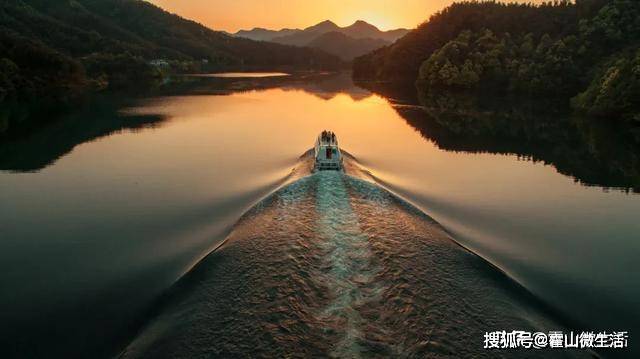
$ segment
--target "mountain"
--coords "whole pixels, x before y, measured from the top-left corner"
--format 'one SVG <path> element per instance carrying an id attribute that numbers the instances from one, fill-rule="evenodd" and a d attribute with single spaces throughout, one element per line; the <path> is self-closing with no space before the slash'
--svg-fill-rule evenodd
<path id="1" fill-rule="evenodd" d="M 572 2 L 568 1 L 548 2 L 539 5 L 495 2 L 467 2 L 455 3 L 433 16 L 426 22 L 391 45 L 357 58 L 353 61 L 353 75 L 355 79 L 402 83 L 408 88 L 418 88 L 419 94 L 425 98 L 444 91 L 504 94 L 515 96 L 557 98 L 571 103 L 575 111 L 613 121 L 630 122 L 640 126 L 640 19 L 640 2 L 633 0 L 583 0 Z"/>
<path id="2" fill-rule="evenodd" d="M 291 34 L 283 36 L 275 37 L 271 41 L 283 44 L 298 46 L 306 46 L 312 41 L 319 36 L 329 32 L 336 31 L 340 31 L 341 29 L 338 25 L 328 20 L 322 22 Z"/>
<path id="3" fill-rule="evenodd" d="M 306 45 L 309 47 L 320 49 L 328 53 L 334 54 L 347 61 L 389 44 L 390 43 L 382 39 L 362 38 L 357 39 L 337 31 L 332 31 L 319 36 Z"/>
<path id="4" fill-rule="evenodd" d="M 500 3 L 486 2 L 471 2 L 469 3 L 456 3 L 433 15 L 426 21 L 389 47 L 375 51 L 355 61 L 354 66 L 354 77 L 359 78 L 373 78 L 384 81 L 404 81 L 413 83 L 417 76 L 420 65 L 434 53 L 448 42 L 454 40 L 463 30 L 478 31 L 486 29 L 501 33 L 520 34 L 532 33 L 536 38 L 545 33 L 559 33 L 565 30 L 567 21 L 575 21 L 575 15 L 564 11 L 562 7 L 545 7 L 541 12 L 534 6 L 512 4 L 506 5 Z"/>
<path id="5" fill-rule="evenodd" d="M 356 21 L 354 24 L 346 27 L 341 27 L 330 21 L 327 20 L 320 23 L 288 35 L 274 38 L 271 41 L 283 44 L 301 46 L 306 46 L 312 41 L 319 36 L 329 32 L 339 32 L 355 39 L 361 39 L 366 38 L 382 40 L 386 41 L 390 43 L 409 32 L 405 29 L 400 29 L 388 31 L 381 31 L 376 27 L 361 20 Z"/>
<path id="6" fill-rule="evenodd" d="M 315 25 L 305 28 L 302 32 L 312 33 L 316 33 L 321 34 L 332 31 L 338 31 L 341 29 L 338 25 L 333 22 L 329 20 L 325 20 Z"/>
<path id="7" fill-rule="evenodd" d="M 400 28 L 400 29 L 389 30 L 384 32 L 382 38 L 388 40 L 386 41 L 394 42 L 399 39 L 403 37 L 411 31 L 409 30 Z"/>
<path id="8" fill-rule="evenodd" d="M 336 57 L 316 49 L 302 48 L 229 36 L 173 14 L 142 0 L 73 0 L 61 1 L 39 0 L 0 1 L 0 99 L 18 93 L 34 96 L 45 93 L 50 94 L 81 88 L 88 82 L 107 84 L 123 82 L 136 82 L 145 77 L 154 77 L 167 66 L 180 71 L 196 70 L 206 63 L 209 70 L 248 67 L 271 68 L 284 66 L 308 69 L 334 69 L 341 66 L 341 61 Z M 153 59 L 161 59 L 156 67 L 149 64 Z"/>
<path id="9" fill-rule="evenodd" d="M 382 31 L 373 25 L 361 20 L 359 20 L 347 27 L 341 28 L 340 32 L 351 37 L 356 39 L 367 38 L 384 40 L 390 43 L 407 34 L 410 30 L 402 29 L 398 29 L 386 31 Z"/>
<path id="10" fill-rule="evenodd" d="M 257 27 L 250 30 L 241 30 L 231 35 L 239 37 L 246 38 L 258 41 L 270 41 L 278 37 L 288 36 L 303 30 L 298 29 L 289 29 L 287 28 L 279 30 L 271 30 Z"/>
<path id="11" fill-rule="evenodd" d="M 296 29 L 269 30 L 261 28 L 255 28 L 251 30 L 241 30 L 234 34 L 235 36 L 249 38 L 254 40 L 267 41 L 296 46 L 317 48 L 340 57 L 342 60 L 350 61 L 354 58 L 376 49 L 390 44 L 410 31 L 401 29 L 382 31 L 367 22 L 360 20 L 347 27 L 340 27 L 331 21 L 326 20 L 302 30 Z"/>

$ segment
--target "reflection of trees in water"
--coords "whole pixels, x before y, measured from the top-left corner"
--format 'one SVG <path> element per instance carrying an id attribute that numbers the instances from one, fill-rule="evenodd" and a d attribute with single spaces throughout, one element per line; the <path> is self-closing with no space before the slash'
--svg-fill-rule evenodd
<path id="1" fill-rule="evenodd" d="M 416 103 L 416 95 L 392 89 L 383 89 L 366 86 L 373 91 L 393 99 L 395 103 L 406 104 L 394 106 L 397 112 L 424 137 L 432 141 L 440 148 L 451 151 L 482 152 L 517 155 L 534 162 L 539 161 L 552 165 L 561 173 L 572 177 L 579 183 L 640 192 L 640 128 L 625 128 L 602 121 L 570 116 L 565 104 L 551 101 L 525 101 L 508 98 L 483 98 L 476 96 L 441 94 L 420 97 L 417 101 L 421 106 L 409 105 Z"/>
<path id="2" fill-rule="evenodd" d="M 184 83 L 181 89 L 172 85 L 174 92 L 184 92 L 188 85 L 187 91 L 192 94 L 226 95 L 240 92 L 257 91 L 279 88 L 285 90 L 302 91 L 325 100 L 329 100 L 341 94 L 347 95 L 355 101 L 360 101 L 373 95 L 370 91 L 354 84 L 350 72 L 325 73 L 310 72 L 306 73 L 296 73 L 290 76 L 283 76 L 256 78 L 222 78 L 210 77 L 193 79 L 192 83 Z"/>
<path id="3" fill-rule="evenodd" d="M 87 142 L 124 130 L 135 130 L 157 126 L 165 119 L 160 116 L 152 116 L 124 115 L 118 111 L 126 104 L 121 100 L 116 100 L 106 96 L 93 99 L 86 103 L 79 105 L 71 113 L 54 115 L 50 113 L 51 109 L 34 104 L 26 105 L 15 105 L 10 108 L 6 108 L 0 116 L 8 123 L 12 125 L 9 131 L 0 138 L 0 170 L 23 172 L 37 171 L 50 165 L 58 159 L 73 150 L 77 145 Z"/>
<path id="4" fill-rule="evenodd" d="M 352 80 L 350 73 L 339 73 L 319 78 L 315 81 L 301 82 L 297 84 L 293 84 L 290 88 L 303 91 L 326 100 L 332 99 L 340 94 L 345 94 L 355 101 L 360 101 L 373 95 L 371 92 L 355 85 Z"/>
<path id="5" fill-rule="evenodd" d="M 2 106 L 0 110 L 0 170 L 21 171 L 37 171 L 49 165 L 68 153 L 76 146 L 119 131 L 158 126 L 166 119 L 159 115 L 140 116 L 120 113 L 121 109 L 144 97 L 182 95 L 227 95 L 240 92 L 266 90 L 276 88 L 290 90 L 303 91 L 326 100 L 333 98 L 339 94 L 345 94 L 357 101 L 371 96 L 371 92 L 354 85 L 348 73 L 319 73 L 308 72 L 290 76 L 259 78 L 196 78 L 180 77 L 164 86 L 141 89 L 132 88 L 116 93 L 90 97 L 84 102 L 71 105 L 49 104 L 33 102 Z"/>
<path id="6" fill-rule="evenodd" d="M 568 116 L 559 103 L 447 95 L 443 94 L 417 99 L 415 89 L 368 83 L 354 85 L 347 74 L 314 74 L 310 73 L 286 77 L 235 80 L 223 79 L 176 82 L 149 92 L 145 92 L 145 96 L 168 96 L 176 94 L 226 95 L 237 92 L 279 88 L 304 91 L 327 100 L 339 94 L 346 94 L 355 100 L 366 98 L 373 92 L 391 100 L 399 114 L 425 137 L 444 150 L 516 154 L 524 158 L 553 165 L 560 173 L 571 176 L 583 184 L 620 188 L 640 192 L 640 129 L 615 127 L 607 123 Z M 160 125 L 165 118 L 158 116 L 135 116 L 119 113 L 129 96 L 119 94 L 112 96 L 101 96 L 75 108 L 65 115 L 52 116 L 49 108 L 32 104 L 28 105 L 5 106 L 0 113 L 0 170 L 35 171 L 46 167 L 78 145 L 120 131 Z"/>

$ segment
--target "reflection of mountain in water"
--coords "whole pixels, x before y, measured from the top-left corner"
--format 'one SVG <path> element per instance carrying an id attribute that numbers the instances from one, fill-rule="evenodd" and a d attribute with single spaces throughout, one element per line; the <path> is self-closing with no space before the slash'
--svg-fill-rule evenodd
<path id="1" fill-rule="evenodd" d="M 345 94 L 355 101 L 359 101 L 372 96 L 371 92 L 355 85 L 348 73 L 341 73 L 319 78 L 315 81 L 297 83 L 284 87 L 298 90 L 302 90 L 308 93 L 326 100 L 330 100 L 340 94 Z"/>
<path id="2" fill-rule="evenodd" d="M 184 84 L 181 88 L 175 85 L 171 88 L 175 93 L 186 92 L 193 94 L 224 95 L 240 92 L 280 88 L 288 90 L 302 91 L 326 100 L 330 100 L 340 94 L 346 94 L 354 100 L 359 101 L 372 96 L 371 92 L 354 84 L 348 71 L 340 73 L 300 73 L 289 76 L 280 76 L 257 78 L 237 78 L 203 77 L 194 78 L 195 82 Z"/>
<path id="3" fill-rule="evenodd" d="M 34 104 L 7 107 L 0 114 L 0 170 L 23 172 L 36 171 L 46 167 L 68 153 L 76 146 L 119 131 L 159 126 L 165 119 L 160 116 L 140 116 L 118 112 L 124 107 L 135 101 L 129 100 L 130 94 L 118 94 L 93 98 L 67 113 L 54 115 Z M 288 76 L 260 78 L 203 78 L 181 79 L 161 88 L 145 91 L 143 96 L 200 95 L 227 95 L 240 92 L 281 88 L 288 90 L 303 91 L 323 99 L 328 100 L 340 94 L 346 94 L 356 101 L 372 96 L 370 92 L 354 85 L 348 73 L 310 73 Z M 140 98 L 141 94 L 135 94 L 133 98 Z"/>
<path id="4" fill-rule="evenodd" d="M 609 123 L 567 115 L 564 104 L 533 101 L 519 101 L 511 99 L 482 98 L 447 94 L 440 94 L 418 99 L 420 106 L 410 105 L 416 103 L 415 95 L 389 88 L 377 87 L 373 91 L 391 99 L 397 112 L 424 137 L 432 141 L 440 148 L 451 151 L 482 152 L 519 155 L 526 159 L 552 165 L 562 174 L 570 176 L 584 185 L 593 185 L 640 192 L 640 129 L 614 127 Z"/>
<path id="5" fill-rule="evenodd" d="M 135 130 L 157 126 L 164 119 L 159 116 L 146 115 L 142 116 L 125 115 L 118 112 L 123 103 L 109 98 L 99 98 L 83 105 L 72 113 L 58 116 L 54 121 L 48 121 L 50 115 L 45 112 L 37 111 L 30 113 L 34 109 L 26 106 L 17 107 L 10 110 L 5 116 L 14 118 L 19 117 L 25 120 L 14 120 L 15 122 L 25 122 L 24 127 L 19 123 L 4 138 L 0 138 L 0 170 L 6 170 L 20 172 L 36 171 L 46 167 L 71 151 L 78 145 L 87 142 L 124 130 Z"/>

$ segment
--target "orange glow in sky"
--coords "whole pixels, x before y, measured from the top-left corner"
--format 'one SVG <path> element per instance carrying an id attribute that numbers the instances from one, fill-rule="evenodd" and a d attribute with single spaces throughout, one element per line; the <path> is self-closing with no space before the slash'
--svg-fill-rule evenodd
<path id="1" fill-rule="evenodd" d="M 291 0 L 146 0 L 180 16 L 199 22 L 212 29 L 233 32 L 242 29 L 249 29 L 260 27 L 271 29 L 292 28 L 304 28 L 329 19 L 340 26 L 347 26 L 358 20 L 364 20 L 384 30 L 388 30 L 402 27 L 412 29 L 429 18 L 429 16 L 451 4 L 455 0 Z M 513 2 L 539 3 L 545 0 L 510 0 Z"/>
<path id="2" fill-rule="evenodd" d="M 272 29 L 278 29 L 286 27 L 295 28 L 304 28 L 325 20 L 331 20 L 340 26 L 347 26 L 358 20 L 364 20 L 384 30 L 402 27 L 413 28 L 427 19 L 433 13 L 449 5 L 454 0 L 324 0 L 320 1 L 308 0 L 147 0 L 166 10 L 199 22 L 215 30 L 222 30 L 234 32 L 240 29 L 250 29 L 254 27 L 262 27 Z"/>

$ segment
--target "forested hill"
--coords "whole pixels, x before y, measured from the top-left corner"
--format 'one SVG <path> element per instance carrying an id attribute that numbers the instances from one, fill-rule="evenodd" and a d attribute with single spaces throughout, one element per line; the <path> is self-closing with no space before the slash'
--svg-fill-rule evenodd
<path id="1" fill-rule="evenodd" d="M 640 0 L 576 0 L 575 2 L 557 1 L 538 5 L 489 2 L 464 2 L 451 5 L 393 44 L 358 58 L 354 62 L 354 77 L 360 79 L 395 82 L 417 83 L 422 95 L 433 90 L 479 91 L 534 96 L 561 96 L 572 101 L 574 108 L 596 116 L 621 118 L 640 123 Z"/>
<path id="2" fill-rule="evenodd" d="M 354 66 L 354 76 L 362 78 L 374 78 L 382 80 L 405 81 L 415 81 L 420 65 L 437 50 L 454 39 L 465 30 L 477 32 L 483 29 L 489 29 L 497 33 L 525 34 L 530 33 L 537 37 L 547 33 L 557 34 L 570 32 L 577 24 L 577 11 L 575 7 L 568 4 L 560 6 L 544 5 L 539 7 L 526 4 L 483 2 L 457 2 L 432 16 L 425 22 L 390 46 L 377 50 L 358 59 Z"/>
<path id="3" fill-rule="evenodd" d="M 341 65 L 341 61 L 336 57 L 317 50 L 255 41 L 233 37 L 209 29 L 197 23 L 169 13 L 149 3 L 139 0 L 14 0 L 0 2 L 0 98 L 17 92 L 38 93 L 81 86 L 88 79 L 105 83 L 133 81 L 140 77 L 153 76 L 158 69 L 149 65 L 152 60 L 163 60 L 160 64 L 176 67 L 191 67 L 205 64 L 212 69 L 226 67 L 250 66 L 263 68 L 282 66 L 319 69 L 332 69 Z"/>

